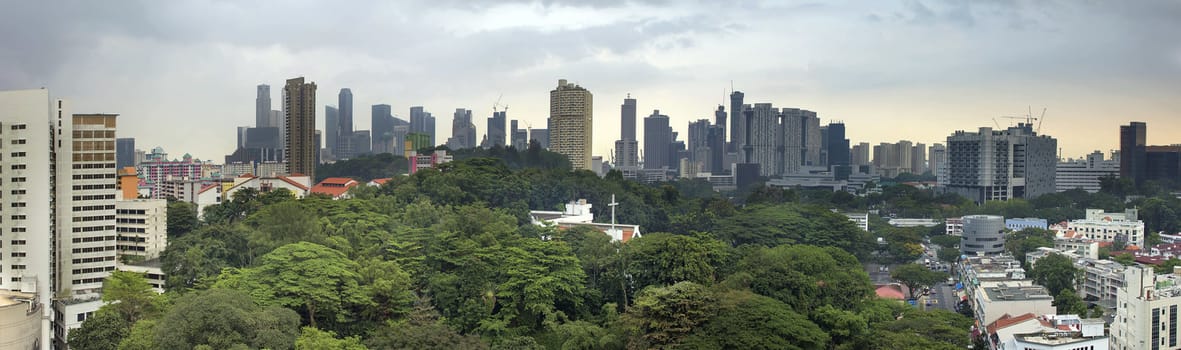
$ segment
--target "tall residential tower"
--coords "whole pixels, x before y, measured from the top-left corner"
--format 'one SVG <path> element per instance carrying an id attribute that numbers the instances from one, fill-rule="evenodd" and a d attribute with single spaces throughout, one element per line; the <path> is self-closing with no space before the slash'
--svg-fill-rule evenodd
<path id="1" fill-rule="evenodd" d="M 313 82 L 306 82 L 303 77 L 286 80 L 284 105 L 286 112 L 286 154 L 285 159 L 289 173 L 307 175 L 315 180 L 315 170 L 318 152 L 316 136 L 316 120 L 315 115 L 316 107 L 315 96 L 317 85 Z"/>
<path id="2" fill-rule="evenodd" d="M 549 140 L 550 150 L 568 157 L 574 169 L 584 169 L 591 170 L 591 163 L 593 127 L 593 95 L 586 89 L 575 84 L 569 83 L 564 79 L 560 79 L 556 88 L 550 92 Z"/>

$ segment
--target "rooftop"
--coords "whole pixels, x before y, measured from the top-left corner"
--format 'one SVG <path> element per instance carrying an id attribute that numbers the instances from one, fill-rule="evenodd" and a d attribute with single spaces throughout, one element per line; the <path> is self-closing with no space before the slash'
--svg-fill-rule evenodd
<path id="1" fill-rule="evenodd" d="M 1002 284 L 992 287 L 987 287 L 983 288 L 984 295 L 988 300 L 995 301 L 1012 301 L 1035 300 L 1051 300 L 1053 299 L 1044 287 L 1035 285 L 1031 286 L 1012 286 Z"/>
<path id="2" fill-rule="evenodd" d="M 24 302 L 24 300 L 36 300 L 36 294 L 30 293 L 6 290 L 0 289 L 0 307 L 3 307 L 20 304 Z"/>

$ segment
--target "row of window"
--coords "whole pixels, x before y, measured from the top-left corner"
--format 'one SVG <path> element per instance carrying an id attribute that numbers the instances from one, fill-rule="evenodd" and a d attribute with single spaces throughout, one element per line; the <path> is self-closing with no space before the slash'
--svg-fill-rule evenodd
<path id="1" fill-rule="evenodd" d="M 114 240 L 116 239 L 116 236 L 95 236 L 93 237 L 77 237 L 72 239 L 72 243 L 83 243 L 96 242 Z"/>
<path id="2" fill-rule="evenodd" d="M 72 208 L 74 212 L 86 211 L 105 210 L 114 210 L 116 205 L 93 205 L 91 206 L 75 206 Z"/>
<path id="3" fill-rule="evenodd" d="M 108 266 L 104 267 L 97 267 L 93 268 L 75 269 L 71 272 L 76 275 L 83 274 L 91 273 L 106 272 L 114 271 L 116 269 L 112 266 Z"/>
<path id="4" fill-rule="evenodd" d="M 110 189 L 115 189 L 115 184 L 106 184 L 84 185 L 72 185 L 72 189 L 76 191 L 83 190 L 87 190 Z"/>
<path id="5" fill-rule="evenodd" d="M 115 260 L 115 256 L 107 256 L 103 257 L 85 258 L 72 259 L 72 263 L 75 264 L 92 263 L 96 262 L 111 261 Z"/>
<path id="6" fill-rule="evenodd" d="M 74 196 L 72 197 L 74 201 L 95 200 L 111 200 L 115 199 L 115 194 L 107 194 L 105 195 L 88 195 Z"/>
<path id="7" fill-rule="evenodd" d="M 79 164 L 75 163 L 77 164 L 73 164 L 73 169 L 89 169 L 116 168 L 116 163 L 110 163 L 88 164 Z"/>
<path id="8" fill-rule="evenodd" d="M 108 230 L 114 230 L 115 226 L 111 225 L 106 226 L 102 226 L 80 227 L 74 227 L 73 230 L 74 233 L 88 232 L 92 232 Z"/>
<path id="9" fill-rule="evenodd" d="M 91 253 L 116 250 L 114 246 L 108 246 L 104 247 L 96 247 L 76 248 L 72 249 L 72 253 L 76 254 L 87 253 Z"/>
<path id="10" fill-rule="evenodd" d="M 112 215 L 108 215 L 106 216 L 76 216 L 73 218 L 73 222 L 84 222 L 95 221 L 114 220 L 116 216 Z"/>

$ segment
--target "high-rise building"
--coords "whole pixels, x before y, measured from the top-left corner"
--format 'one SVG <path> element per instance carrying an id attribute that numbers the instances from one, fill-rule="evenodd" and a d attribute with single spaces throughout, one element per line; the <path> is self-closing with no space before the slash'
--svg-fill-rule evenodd
<path id="1" fill-rule="evenodd" d="M 1122 178 L 1131 180 L 1135 184 L 1140 184 L 1144 182 L 1146 178 L 1145 174 L 1147 157 L 1146 146 L 1146 123 L 1142 122 L 1132 122 L 1128 125 L 1124 126 L 1120 126 L 1120 174 Z"/>
<path id="2" fill-rule="evenodd" d="M 1011 198 L 1031 198 L 1056 191 L 1055 176 L 1057 142 L 1054 138 L 1034 133 L 1032 125 L 1022 123 L 1002 131 L 983 126 L 978 133 L 959 131 L 947 137 L 948 171 L 947 191 L 962 195 L 979 203 L 990 200 L 1007 200 Z"/>
<path id="3" fill-rule="evenodd" d="M 116 141 L 116 158 L 117 168 L 120 169 L 131 166 L 135 166 L 135 138 L 118 138 Z"/>
<path id="4" fill-rule="evenodd" d="M 338 107 L 337 140 L 336 151 L 334 153 L 338 159 L 348 159 L 354 157 L 357 153 L 355 149 L 353 114 L 353 96 L 350 89 L 346 88 L 342 88 L 338 95 Z"/>
<path id="5" fill-rule="evenodd" d="M 702 170 L 709 169 L 712 165 L 712 158 L 713 154 L 710 142 L 710 134 L 712 126 L 709 119 L 700 119 L 694 122 L 690 122 L 688 126 L 687 150 L 689 155 L 688 160 L 689 165 L 699 171 L 688 172 L 689 178 Z"/>
<path id="6" fill-rule="evenodd" d="M 726 162 L 728 150 L 726 144 L 727 136 L 726 132 L 727 114 L 723 105 L 719 105 L 715 112 L 715 123 L 711 128 L 710 132 L 711 158 L 711 163 L 708 167 L 708 171 L 714 174 L 723 174 L 729 172 L 730 165 Z"/>
<path id="7" fill-rule="evenodd" d="M 530 136 L 529 137 L 531 143 L 534 141 L 538 142 L 540 148 L 548 150 L 549 148 L 549 129 L 529 129 Z"/>
<path id="8" fill-rule="evenodd" d="M 896 177 L 903 173 L 911 173 L 913 169 L 913 158 L 915 154 L 913 143 L 911 141 L 903 140 L 896 143 L 882 143 L 873 147 L 873 165 L 877 173 L 885 177 Z"/>
<path id="9" fill-rule="evenodd" d="M 129 256 L 139 257 L 144 260 L 157 259 L 167 246 L 167 207 L 168 201 L 164 199 L 148 199 L 122 198 L 115 202 L 116 210 L 117 251 L 120 257 Z"/>
<path id="10" fill-rule="evenodd" d="M 371 147 L 372 143 L 371 133 L 370 130 L 358 130 L 353 132 L 350 138 L 351 140 L 351 148 L 353 155 L 351 156 L 355 157 L 372 153 Z"/>
<path id="11" fill-rule="evenodd" d="M 339 111 L 335 106 L 327 105 L 325 107 L 325 131 L 326 143 L 328 151 L 335 157 L 338 155 L 337 150 L 339 131 Z"/>
<path id="12" fill-rule="evenodd" d="M 743 102 L 744 98 L 744 94 L 740 91 L 733 91 L 730 95 L 730 140 L 728 146 L 727 152 L 739 152 L 746 143 L 745 140 L 745 119 L 743 115 L 744 106 Z M 745 158 L 739 157 L 741 162 L 746 162 Z"/>
<path id="13" fill-rule="evenodd" d="M 920 175 L 927 171 L 927 148 L 925 144 L 921 143 L 917 143 L 912 147 L 910 156 L 911 166 L 909 172 L 913 174 Z"/>
<path id="14" fill-rule="evenodd" d="M 278 125 L 273 125 L 270 118 L 271 104 L 271 99 L 270 86 L 265 84 L 261 84 L 257 86 L 256 105 L 256 127 L 275 127 Z"/>
<path id="15" fill-rule="evenodd" d="M 824 160 L 824 164 L 831 166 L 850 165 L 850 140 L 846 138 L 846 132 L 845 123 L 829 123 L 826 128 L 827 132 L 825 146 L 826 159 Z"/>
<path id="16" fill-rule="evenodd" d="M 428 144 L 432 145 L 437 145 L 435 134 L 435 118 L 421 106 L 410 107 L 410 132 L 424 134 L 428 135 L 429 139 Z"/>
<path id="17" fill-rule="evenodd" d="M 283 112 L 276 110 L 270 110 L 270 126 L 278 128 L 280 137 L 278 143 L 272 147 L 280 150 L 284 148 L 286 144 L 286 124 Z"/>
<path id="18" fill-rule="evenodd" d="M 453 115 L 452 132 L 452 137 L 448 139 L 447 146 L 453 150 L 472 148 L 477 146 L 475 125 L 472 122 L 472 115 L 470 110 L 458 108 Z"/>
<path id="19" fill-rule="evenodd" d="M 287 111 L 286 120 L 286 154 L 285 159 L 288 171 L 293 174 L 303 174 L 315 180 L 316 157 L 319 151 L 316 145 L 315 133 L 316 129 L 315 111 L 316 107 L 315 97 L 316 87 L 315 82 L 305 83 L 303 76 L 287 80 L 285 85 L 286 99 L 284 104 Z"/>
<path id="20" fill-rule="evenodd" d="M 390 105 L 384 104 L 371 105 L 371 131 L 372 143 L 371 147 L 372 153 L 378 154 L 385 153 L 392 153 L 396 154 L 397 143 L 400 138 L 395 135 L 395 119 L 392 115 L 392 110 Z"/>
<path id="21" fill-rule="evenodd" d="M 638 168 L 639 164 L 639 144 L 636 138 L 636 100 L 630 97 L 630 93 L 621 106 L 621 138 L 615 142 L 615 157 L 614 162 L 616 167 L 629 168 Z"/>
<path id="22" fill-rule="evenodd" d="M 237 137 L 237 144 L 236 149 L 241 149 L 245 147 L 247 140 L 248 130 L 251 128 L 247 126 L 239 126 L 236 131 Z M 139 158 L 136 158 L 135 162 L 138 162 Z"/>
<path id="23" fill-rule="evenodd" d="M 486 144 L 482 148 L 492 148 L 497 146 L 504 147 L 506 142 L 506 131 L 507 111 L 494 111 L 493 116 L 487 119 Z"/>
<path id="24" fill-rule="evenodd" d="M 1156 274 L 1152 266 L 1137 265 L 1128 266 L 1124 271 L 1123 285 L 1117 289 L 1116 311 L 1110 327 L 1111 340 L 1110 344 L 1112 349 L 1124 350 L 1141 349 L 1177 349 L 1181 342 L 1178 311 L 1181 306 L 1181 277 L 1174 273 Z"/>
<path id="25" fill-rule="evenodd" d="M 644 155 L 643 159 L 644 169 L 648 169 L 675 168 L 672 164 L 673 160 L 670 156 L 670 150 L 673 140 L 672 130 L 669 124 L 669 117 L 665 115 L 660 114 L 659 110 L 655 110 L 650 116 L 644 118 Z"/>
<path id="26" fill-rule="evenodd" d="M 936 176 L 939 186 L 943 186 L 947 181 L 947 151 L 945 146 L 940 143 L 934 143 L 929 149 L 928 165 L 932 174 Z"/>
<path id="27" fill-rule="evenodd" d="M 746 163 L 756 163 L 761 165 L 760 176 L 770 176 L 782 174 L 784 158 L 780 148 L 784 141 L 779 112 L 771 103 L 757 103 L 743 113 L 749 112 L 753 114 L 749 124 L 745 123 L 740 127 L 748 128 L 749 139 L 744 139 L 747 145 L 752 147 L 752 159 L 742 159 Z"/>
<path id="28" fill-rule="evenodd" d="M 865 142 L 862 142 L 851 147 L 850 156 L 851 165 L 857 167 L 868 166 L 872 164 L 870 161 L 870 156 L 872 149 L 869 143 Z"/>
<path id="29" fill-rule="evenodd" d="M 548 122 L 550 133 L 550 149 L 569 158 L 574 169 L 591 169 L 591 156 L 593 149 L 593 94 L 586 89 L 575 84 L 569 83 L 564 79 L 560 79 L 556 88 L 550 92 L 550 114 Z"/>
<path id="30" fill-rule="evenodd" d="M 512 120 L 510 124 L 511 124 L 510 141 L 511 142 L 510 146 L 514 147 L 518 151 L 523 151 L 527 149 L 528 145 L 528 134 L 526 129 L 519 128 L 518 120 Z"/>

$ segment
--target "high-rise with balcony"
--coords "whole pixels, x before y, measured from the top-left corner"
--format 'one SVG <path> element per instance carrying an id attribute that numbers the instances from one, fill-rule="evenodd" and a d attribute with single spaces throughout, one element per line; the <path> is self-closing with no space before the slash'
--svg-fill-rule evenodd
<path id="1" fill-rule="evenodd" d="M 549 141 L 550 150 L 568 157 L 574 169 L 591 169 L 591 156 L 593 149 L 593 96 L 591 92 L 581 86 L 568 82 L 564 79 L 560 79 L 556 88 L 550 92 Z"/>
<path id="2" fill-rule="evenodd" d="M 284 90 L 286 94 L 284 103 L 287 114 L 286 119 L 286 155 L 285 159 L 289 173 L 306 175 L 314 179 L 318 152 L 316 136 L 316 120 L 315 116 L 316 106 L 315 98 L 316 86 L 315 82 L 305 82 L 303 76 L 287 80 Z"/>

